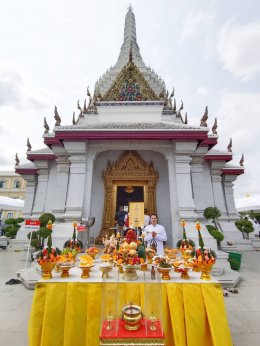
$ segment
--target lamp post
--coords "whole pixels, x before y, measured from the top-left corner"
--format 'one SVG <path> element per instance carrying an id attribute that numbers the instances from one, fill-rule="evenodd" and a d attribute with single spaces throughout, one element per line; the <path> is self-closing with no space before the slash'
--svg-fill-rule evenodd
<path id="1" fill-rule="evenodd" d="M 82 216 L 82 224 L 83 222 L 86 227 L 87 237 L 87 243 L 86 245 L 88 249 L 90 245 L 90 228 L 94 225 L 95 221 L 95 217 L 91 217 L 83 218 Z"/>

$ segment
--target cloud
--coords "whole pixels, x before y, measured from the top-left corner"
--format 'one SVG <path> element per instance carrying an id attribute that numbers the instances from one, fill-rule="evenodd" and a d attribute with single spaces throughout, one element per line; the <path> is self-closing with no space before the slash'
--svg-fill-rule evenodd
<path id="1" fill-rule="evenodd" d="M 238 178 L 239 190 L 240 195 L 260 193 L 259 177 L 260 169 L 259 153 L 260 149 L 259 133 L 260 125 L 259 108 L 260 110 L 260 93 L 233 92 L 234 93 L 223 93 L 218 110 L 217 111 L 218 117 L 219 149 L 223 149 L 226 150 L 230 138 L 232 138 L 233 144 L 233 164 L 238 164 L 242 154 L 243 153 L 245 157 L 245 174 Z"/>
<path id="2" fill-rule="evenodd" d="M 234 22 L 234 20 L 229 20 L 221 29 L 219 35 L 217 46 L 217 52 L 223 64 L 224 69 L 243 80 L 251 80 L 256 74 L 260 72 L 260 22 L 241 25 Z"/>
<path id="3" fill-rule="evenodd" d="M 183 42 L 189 39 L 193 39 L 196 36 L 204 31 L 207 27 L 213 23 L 215 16 L 205 12 L 200 11 L 198 12 L 191 12 L 183 19 L 182 26 L 182 30 L 180 34 L 180 42 Z"/>

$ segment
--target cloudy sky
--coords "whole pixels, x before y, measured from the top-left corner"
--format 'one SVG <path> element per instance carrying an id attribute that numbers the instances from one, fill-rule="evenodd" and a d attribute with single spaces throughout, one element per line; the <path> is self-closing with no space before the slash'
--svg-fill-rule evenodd
<path id="1" fill-rule="evenodd" d="M 243 152 L 245 159 L 245 175 L 238 177 L 235 187 L 235 197 L 242 197 L 247 194 L 260 195 L 260 186 L 259 182 L 260 166 L 259 154 L 260 146 L 260 0 L 188 0 L 184 1 L 166 0 L 131 0 L 136 20 L 138 42 L 144 62 L 149 65 L 164 79 L 169 90 L 174 86 L 178 106 L 182 98 L 190 124 L 199 125 L 205 106 L 209 107 L 209 119 L 208 123 L 211 129 L 216 116 L 218 120 L 219 142 L 217 148 L 225 151 L 231 137 L 233 141 L 233 163 L 238 164 Z M 33 150 L 43 148 L 43 119 L 45 115 L 51 128 L 54 126 L 54 106 L 57 105 L 62 121 L 62 125 L 71 124 L 78 98 L 83 102 L 88 84 L 92 93 L 96 81 L 117 59 L 123 39 L 124 21 L 129 1 L 121 0 L 23 0 L 1 0 L 0 5 L 0 27 L 1 43 L 0 68 L 0 170 L 13 170 L 16 151 L 21 161 L 25 163 L 26 141 L 29 136 Z"/>

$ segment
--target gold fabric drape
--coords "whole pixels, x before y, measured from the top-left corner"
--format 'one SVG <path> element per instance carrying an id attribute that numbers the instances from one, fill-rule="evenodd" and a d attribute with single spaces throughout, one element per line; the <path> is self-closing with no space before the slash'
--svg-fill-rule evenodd
<path id="1" fill-rule="evenodd" d="M 29 346 L 69 346 L 73 345 L 82 346 L 98 346 L 100 333 L 102 301 L 102 283 L 85 283 L 75 282 L 49 283 L 37 283 L 34 295 L 29 323 Z M 225 346 L 232 346 L 232 342 L 229 329 L 222 292 L 220 284 L 212 283 L 203 284 L 184 283 L 166 283 L 161 285 L 162 297 L 163 326 L 167 346 Z M 132 302 L 144 306 L 145 283 L 105 283 L 113 289 L 117 286 L 120 299 L 119 306 Z"/>

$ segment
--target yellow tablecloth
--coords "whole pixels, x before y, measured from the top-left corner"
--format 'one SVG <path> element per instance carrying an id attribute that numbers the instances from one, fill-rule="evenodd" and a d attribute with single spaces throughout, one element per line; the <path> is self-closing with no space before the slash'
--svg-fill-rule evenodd
<path id="1" fill-rule="evenodd" d="M 29 346 L 99 346 L 99 340 L 101 317 L 102 283 L 83 283 L 79 282 L 41 283 L 36 284 L 29 323 Z M 209 284 L 173 283 L 162 284 L 163 324 L 167 346 L 182 346 L 186 345 L 195 346 L 232 346 L 232 342 L 229 329 L 222 292 L 220 284 L 213 283 Z M 144 297 L 144 283 L 118 283 L 120 299 L 126 302 L 133 301 L 141 305 Z M 116 283 L 109 283 L 109 285 L 116 285 Z"/>

